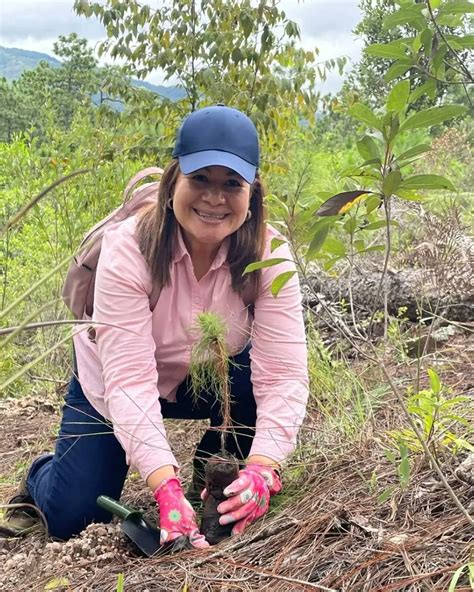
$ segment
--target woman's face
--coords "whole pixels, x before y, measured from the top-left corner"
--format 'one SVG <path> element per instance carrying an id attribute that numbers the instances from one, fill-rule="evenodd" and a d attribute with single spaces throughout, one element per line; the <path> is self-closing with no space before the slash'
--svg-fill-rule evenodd
<path id="1" fill-rule="evenodd" d="M 196 250 L 217 248 L 225 238 L 237 230 L 245 222 L 250 201 L 250 185 L 236 172 L 226 167 L 217 165 L 200 169 L 188 175 L 184 175 L 180 172 L 177 179 L 173 197 L 173 208 L 175 216 L 181 226 L 186 244 L 191 254 Z"/>

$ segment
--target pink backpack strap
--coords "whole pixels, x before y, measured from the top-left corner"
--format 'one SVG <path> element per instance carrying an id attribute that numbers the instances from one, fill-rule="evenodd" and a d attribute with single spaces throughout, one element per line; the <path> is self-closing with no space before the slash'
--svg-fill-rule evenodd
<path id="1" fill-rule="evenodd" d="M 129 182 L 126 187 L 123 193 L 124 198 L 122 203 L 126 203 L 130 197 L 133 190 L 138 183 L 145 178 L 154 175 L 162 175 L 164 171 L 158 167 L 149 167 L 139 171 Z"/>

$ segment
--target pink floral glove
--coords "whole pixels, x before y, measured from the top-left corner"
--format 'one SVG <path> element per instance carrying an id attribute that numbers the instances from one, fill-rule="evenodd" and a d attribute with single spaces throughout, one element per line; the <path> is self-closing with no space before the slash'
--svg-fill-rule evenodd
<path id="1" fill-rule="evenodd" d="M 270 467 L 257 464 L 248 464 L 244 470 L 239 471 L 239 477 L 224 490 L 224 494 L 231 498 L 218 505 L 217 509 L 222 515 L 219 521 L 221 525 L 237 522 L 232 531 L 232 535 L 242 534 L 247 526 L 265 514 L 268 509 L 270 497 L 280 491 L 282 487 L 278 474 Z"/>
<path id="2" fill-rule="evenodd" d="M 160 542 L 163 544 L 168 543 L 184 535 L 188 537 L 192 546 L 201 549 L 210 547 L 204 536 L 199 533 L 199 529 L 197 525 L 195 513 L 191 505 L 185 497 L 179 480 L 176 476 L 171 478 L 165 479 L 155 491 L 154 496 L 159 507 L 160 521 Z"/>

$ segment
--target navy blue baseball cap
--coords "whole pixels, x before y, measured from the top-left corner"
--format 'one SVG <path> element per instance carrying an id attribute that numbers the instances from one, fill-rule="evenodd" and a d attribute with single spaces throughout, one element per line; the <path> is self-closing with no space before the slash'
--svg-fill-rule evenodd
<path id="1" fill-rule="evenodd" d="M 182 174 L 189 174 L 199 169 L 214 165 L 225 166 L 235 171 L 249 183 L 254 181 L 259 163 L 259 146 L 257 130 L 249 117 L 236 109 L 221 105 L 216 105 L 203 108 L 193 112 L 184 120 L 178 132 L 173 157 L 178 158 Z"/>

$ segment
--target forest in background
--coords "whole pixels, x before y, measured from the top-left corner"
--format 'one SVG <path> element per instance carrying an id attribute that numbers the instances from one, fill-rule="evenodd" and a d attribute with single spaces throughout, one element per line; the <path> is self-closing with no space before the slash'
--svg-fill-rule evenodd
<path id="1" fill-rule="evenodd" d="M 106 28 L 108 37 L 100 49 L 103 54 L 123 58 L 126 66 L 100 68 L 87 41 L 67 32 L 55 44 L 61 67 L 43 63 L 12 81 L 0 80 L 0 165 L 2 322 L 0 374 L 1 400 L 47 398 L 59 409 L 58 387 L 65 384 L 71 372 L 70 324 L 27 329 L 29 325 L 70 318 L 60 297 L 65 273 L 85 231 L 120 204 L 123 189 L 136 170 L 169 162 L 177 123 L 194 108 L 223 101 L 250 114 L 262 138 L 262 169 L 270 221 L 281 229 L 295 254 L 305 296 L 310 360 L 311 398 L 307 425 L 302 431 L 301 446 L 289 465 L 290 487 L 272 516 L 289 507 L 299 490 L 310 492 L 323 456 L 333 470 L 362 443 L 374 453 L 361 478 L 365 497 L 373 497 L 375 510 L 400 521 L 394 507 L 403 507 L 426 474 L 440 483 L 446 519 L 459 518 L 460 543 L 450 559 L 452 567 L 423 584 L 408 582 L 405 588 L 376 588 L 391 581 L 391 570 L 378 572 L 376 561 L 354 572 L 322 569 L 314 573 L 296 561 L 278 574 L 343 590 L 443 589 L 452 583 L 469 586 L 474 578 L 470 548 L 461 533 L 473 528 L 471 495 L 474 484 L 453 479 L 458 466 L 473 454 L 474 387 L 471 358 L 458 370 L 456 364 L 472 349 L 473 267 L 472 47 L 472 3 L 462 0 L 360 0 L 363 17 L 355 32 L 364 40 L 364 53 L 336 96 L 319 96 L 317 86 L 331 68 L 348 68 L 343 58 L 320 63 L 316 52 L 300 48 L 298 28 L 273 1 L 173 0 L 165 11 L 134 2 L 76 0 L 75 11 L 85 17 L 96 15 Z M 142 78 L 156 69 L 179 79 L 183 97 L 172 100 L 131 84 L 131 78 Z M 21 458 L 1 476 L 2 491 L 9 491 L 25 467 Z M 111 587 L 118 574 L 105 568 L 101 573 Z M 280 276 L 272 288 L 276 297 L 288 278 Z M 399 577 L 415 577 L 400 559 Z M 421 574 L 427 564 L 411 556 Z M 276 262 L 254 262 L 254 270 Z M 337 451 L 328 452 L 328 442 L 337 442 Z"/>

